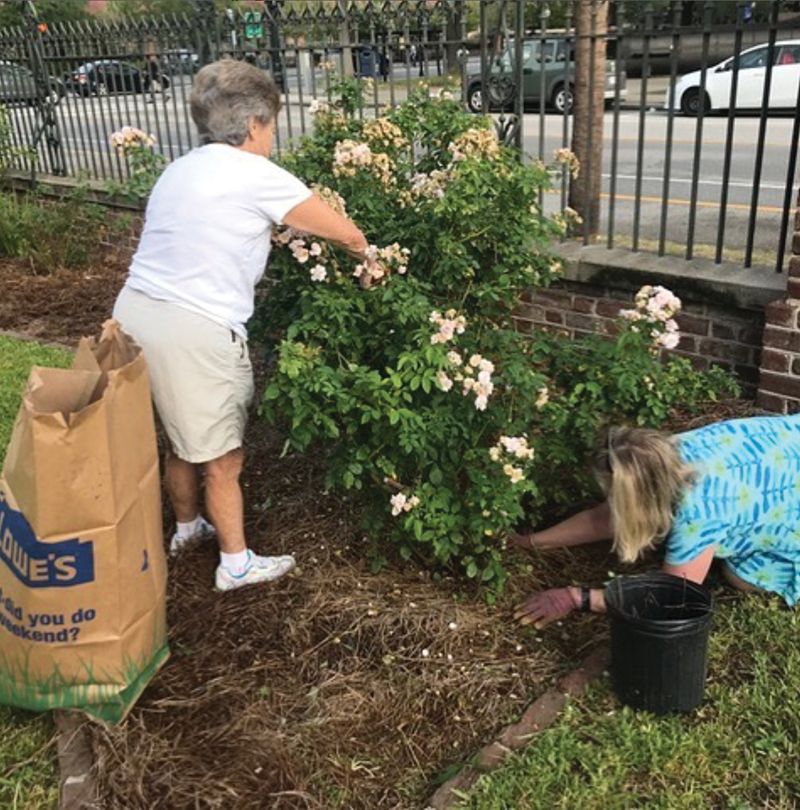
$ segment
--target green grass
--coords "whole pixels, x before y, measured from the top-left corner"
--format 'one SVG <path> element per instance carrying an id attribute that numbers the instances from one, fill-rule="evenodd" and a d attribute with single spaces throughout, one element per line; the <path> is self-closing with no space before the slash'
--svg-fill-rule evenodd
<path id="1" fill-rule="evenodd" d="M 36 715 L 0 706 L 0 790 L 0 806 L 9 810 L 16 807 L 20 810 L 42 810 L 56 807 L 58 802 L 58 783 L 54 729 L 50 715 Z"/>
<path id="2" fill-rule="evenodd" d="M 710 647 L 709 672 L 705 703 L 694 715 L 660 718 L 622 708 L 612 696 L 607 679 L 569 707 L 555 726 L 534 738 L 528 748 L 495 773 L 482 778 L 463 805 L 474 810 L 510 810 L 514 808 L 581 808 L 669 810 L 719 808 L 728 810 L 795 809 L 800 801 L 800 614 L 762 597 L 743 597 L 719 605 Z"/>
<path id="3" fill-rule="evenodd" d="M 37 810 L 56 807 L 58 799 L 56 756 L 52 720 L 49 714 L 33 714 L 0 705 L 0 807 L 11 809 Z M 67 366 L 71 356 L 65 351 L 0 336 L 0 457 L 3 457 L 20 402 L 21 393 L 32 365 Z"/>
<path id="4" fill-rule="evenodd" d="M 32 366 L 39 365 L 67 367 L 71 360 L 71 356 L 66 350 L 42 346 L 37 343 L 17 340 L 0 335 L 0 459 L 4 456 L 7 445 L 20 402 L 20 396 Z"/>

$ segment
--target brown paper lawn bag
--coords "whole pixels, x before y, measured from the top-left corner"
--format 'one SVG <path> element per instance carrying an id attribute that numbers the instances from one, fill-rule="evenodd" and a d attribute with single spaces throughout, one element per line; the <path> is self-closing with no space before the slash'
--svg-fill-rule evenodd
<path id="1" fill-rule="evenodd" d="M 162 535 L 159 467 L 147 368 L 140 349 L 113 320 L 105 323 L 100 340 L 82 339 L 71 369 L 33 368 L 14 427 L 0 479 L 0 703 L 38 710 L 72 706 L 113 723 L 123 718 L 168 655 L 165 608 L 166 569 Z"/>

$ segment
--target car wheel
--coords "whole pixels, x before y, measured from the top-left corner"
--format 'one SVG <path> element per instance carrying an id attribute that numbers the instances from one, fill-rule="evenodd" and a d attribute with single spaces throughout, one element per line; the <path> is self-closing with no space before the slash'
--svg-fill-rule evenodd
<path id="1" fill-rule="evenodd" d="M 695 117 L 699 114 L 702 103 L 703 113 L 710 111 L 710 102 L 707 94 L 704 95 L 703 102 L 701 100 L 700 92 L 698 88 L 691 88 L 682 95 L 680 104 L 681 112 L 685 115 Z"/>
<path id="2" fill-rule="evenodd" d="M 467 95 L 467 103 L 468 107 L 471 112 L 480 114 L 483 110 L 482 103 L 482 92 L 480 84 L 476 84 L 469 88 Z"/>
<path id="3" fill-rule="evenodd" d="M 96 94 L 99 96 L 109 96 L 109 89 L 105 83 L 102 82 L 97 84 L 96 89 Z"/>
<path id="4" fill-rule="evenodd" d="M 562 114 L 569 113 L 572 109 L 574 101 L 573 91 L 571 86 L 560 85 L 556 88 L 553 94 L 552 101 L 552 105 L 557 112 Z"/>

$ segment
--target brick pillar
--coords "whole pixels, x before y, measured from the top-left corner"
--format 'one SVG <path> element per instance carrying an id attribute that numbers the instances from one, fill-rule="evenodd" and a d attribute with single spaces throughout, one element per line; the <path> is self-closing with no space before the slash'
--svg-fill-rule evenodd
<path id="1" fill-rule="evenodd" d="M 792 243 L 792 254 L 790 258 L 787 281 L 787 297 L 771 302 L 765 309 L 765 324 L 757 403 L 761 407 L 781 414 L 800 412 L 800 197 L 794 223 L 795 230 Z"/>

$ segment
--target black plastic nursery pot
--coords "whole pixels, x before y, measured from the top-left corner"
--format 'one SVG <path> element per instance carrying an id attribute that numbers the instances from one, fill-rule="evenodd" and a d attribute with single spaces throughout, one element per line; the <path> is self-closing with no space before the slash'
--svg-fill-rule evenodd
<path id="1" fill-rule="evenodd" d="M 634 708 L 661 714 L 692 711 L 702 702 L 706 677 L 708 641 L 713 611 L 713 601 L 709 589 L 685 579 L 661 573 L 615 578 L 605 589 L 605 598 L 611 631 L 611 663 L 610 670 L 613 690 L 621 702 Z"/>

